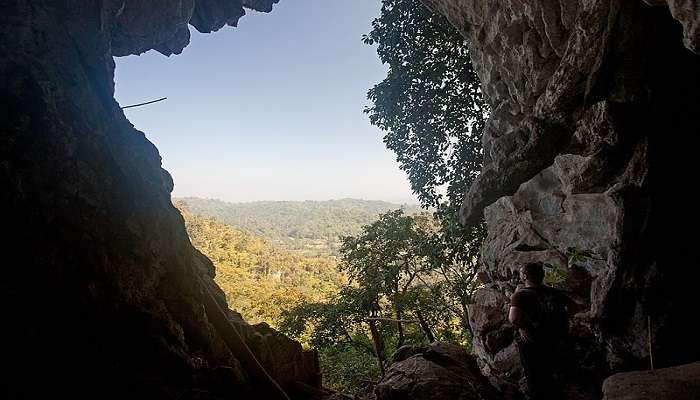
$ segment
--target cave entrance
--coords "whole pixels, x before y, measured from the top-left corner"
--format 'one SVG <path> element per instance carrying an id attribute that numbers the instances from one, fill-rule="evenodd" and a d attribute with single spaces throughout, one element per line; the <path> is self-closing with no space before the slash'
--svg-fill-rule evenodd
<path id="1" fill-rule="evenodd" d="M 190 28 L 191 42 L 182 54 L 169 59 L 155 52 L 116 59 L 115 96 L 123 107 L 167 96 L 167 101 L 126 109 L 125 114 L 161 151 L 163 167 L 172 175 L 174 183 L 173 199 L 183 216 L 192 244 L 213 262 L 216 272 L 215 280 L 226 295 L 227 304 L 252 324 L 264 322 L 283 331 L 285 306 L 316 304 L 332 299 L 349 281 L 337 266 L 341 236 L 358 235 L 381 214 L 403 207 L 407 220 L 420 211 L 405 174 L 382 141 L 383 132 L 372 126 L 365 112 L 368 89 L 387 76 L 387 68 L 379 61 L 375 47 L 364 44 L 363 35 L 373 30 L 372 21 L 379 16 L 382 2 L 353 3 L 346 1 L 309 0 L 302 2 L 281 2 L 270 15 L 251 14 L 240 20 L 237 29 L 226 28 L 206 36 Z M 398 306 L 396 310 L 385 309 L 386 319 L 376 310 L 350 328 L 356 335 L 347 349 L 326 351 L 336 361 L 325 361 L 327 368 L 342 371 L 349 365 L 364 365 L 348 377 L 336 372 L 334 387 L 341 389 L 346 382 L 358 383 L 380 373 L 388 362 L 382 341 L 396 330 L 396 344 L 387 339 L 386 349 L 400 348 L 405 343 L 435 342 L 432 329 L 420 311 L 414 320 Z M 445 338 L 466 335 L 465 312 L 458 318 L 448 318 L 440 325 Z M 446 81 L 463 79 L 466 67 L 433 84 L 440 90 Z M 417 273 L 397 274 L 397 289 L 402 278 L 405 294 Z M 441 153 L 459 146 L 447 140 L 435 157 L 445 161 L 454 158 Z M 425 214 L 422 221 L 437 232 L 438 221 Z M 442 139 L 434 134 L 425 140 L 438 143 Z M 463 44 L 463 38 L 454 31 L 457 43 Z M 362 332 L 365 321 L 372 332 Z M 443 115 L 447 107 L 435 107 Z"/>
<path id="2" fill-rule="evenodd" d="M 380 213 L 416 202 L 405 174 L 382 142 L 382 134 L 363 113 L 368 89 L 386 76 L 387 68 L 377 59 L 376 48 L 361 41 L 380 12 L 381 2 L 307 0 L 278 3 L 272 13 L 248 12 L 236 28 L 226 27 L 212 34 L 201 34 L 190 26 L 191 42 L 180 55 L 166 57 L 152 50 L 141 55 L 116 58 L 115 97 L 123 107 L 167 96 L 165 101 L 124 110 L 127 118 L 159 148 L 164 169 L 174 177 L 173 202 L 184 216 L 192 244 L 209 257 L 217 268 L 217 281 L 227 295 L 231 308 L 238 311 L 251 323 L 267 322 L 278 328 L 281 310 L 267 306 L 300 297 L 317 300 L 304 285 L 321 276 L 335 286 L 341 279 L 336 267 L 340 235 L 354 233 Z"/>

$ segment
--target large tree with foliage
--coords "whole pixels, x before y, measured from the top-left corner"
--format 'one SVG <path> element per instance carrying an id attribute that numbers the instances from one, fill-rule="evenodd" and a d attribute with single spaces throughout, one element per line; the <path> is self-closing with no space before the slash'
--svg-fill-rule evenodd
<path id="1" fill-rule="evenodd" d="M 360 235 L 342 238 L 340 267 L 348 276 L 350 284 L 328 301 L 300 305 L 284 313 L 281 329 L 292 336 L 308 340 L 309 344 L 319 349 L 325 360 L 332 363 L 332 367 L 323 365 L 324 371 L 329 370 L 342 360 L 350 358 L 349 363 L 368 356 L 374 359 L 376 367 L 371 369 L 372 375 L 383 374 L 389 354 L 406 343 L 416 344 L 442 340 L 462 342 L 464 330 L 456 321 L 457 314 L 450 310 L 446 282 L 440 271 L 435 269 L 434 248 L 431 238 L 437 226 L 429 214 L 405 215 L 401 209 L 383 214 L 376 222 L 364 227 Z M 335 387 L 358 387 L 359 379 L 371 379 L 360 374 L 330 382 Z"/>
<path id="2" fill-rule="evenodd" d="M 470 61 L 469 51 L 462 36 L 444 17 L 424 7 L 420 0 L 383 0 L 380 17 L 373 21 L 371 32 L 363 37 L 364 42 L 371 45 L 376 44 L 379 59 L 389 67 L 387 77 L 368 91 L 368 98 L 372 104 L 365 109 L 372 123 L 387 133 L 383 139 L 387 147 L 396 153 L 401 168 L 407 172 L 410 182 L 422 205 L 437 208 L 448 206 L 453 210 L 480 170 L 481 164 L 481 133 L 486 121 L 488 111 L 480 89 L 480 83 Z"/>
<path id="3" fill-rule="evenodd" d="M 369 45 L 376 44 L 379 57 L 389 68 L 386 78 L 369 90 L 368 95 L 371 105 L 365 109 L 372 123 L 385 132 L 384 142 L 389 149 L 396 153 L 400 167 L 406 172 L 412 187 L 423 207 L 435 209 L 441 227 L 431 239 L 434 266 L 445 278 L 445 290 L 451 294 L 452 306 L 462 319 L 464 327 L 468 329 L 466 305 L 471 301 L 479 250 L 485 234 L 483 224 L 465 227 L 458 223 L 457 213 L 464 194 L 480 171 L 482 158 L 481 137 L 489 111 L 481 93 L 479 80 L 470 61 L 469 50 L 462 36 L 444 17 L 428 9 L 418 0 L 383 0 L 380 17 L 373 21 L 371 32 L 362 39 Z"/>
<path id="4" fill-rule="evenodd" d="M 404 304 L 415 280 L 422 273 L 428 272 L 430 266 L 421 251 L 421 245 L 427 242 L 429 234 L 419 223 L 427 224 L 425 216 L 406 216 L 401 209 L 381 215 L 375 223 L 365 226 L 362 233 L 355 237 L 345 237 L 341 248 L 342 260 L 340 266 L 349 276 L 351 281 L 368 290 L 375 297 L 368 299 L 376 310 L 380 309 L 379 303 L 384 299 L 389 305 L 397 322 L 398 338 L 398 346 L 403 345 L 405 340 L 402 320 L 404 315 Z"/>

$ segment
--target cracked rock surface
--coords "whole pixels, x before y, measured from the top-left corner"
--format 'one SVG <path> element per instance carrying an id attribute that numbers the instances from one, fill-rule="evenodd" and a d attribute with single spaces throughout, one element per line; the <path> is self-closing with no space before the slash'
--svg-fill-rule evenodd
<path id="1" fill-rule="evenodd" d="M 522 373 L 514 343 L 514 329 L 505 319 L 518 265 L 532 260 L 550 264 L 560 286 L 583 303 L 572 323 L 574 378 L 570 388 L 597 387 L 609 374 L 648 365 L 648 333 L 652 335 L 654 356 L 664 367 L 700 359 L 700 348 L 687 329 L 688 318 L 698 301 L 693 291 L 698 274 L 693 255 L 695 227 L 687 216 L 695 208 L 687 201 L 688 179 L 697 170 L 694 139 L 700 131 L 700 48 L 700 2 L 693 0 L 540 0 L 536 1 L 424 0 L 425 4 L 446 16 L 469 43 L 472 59 L 493 112 L 483 135 L 484 165 L 481 174 L 465 196 L 461 216 L 466 224 L 485 218 L 489 233 L 482 250 L 481 275 L 484 284 L 470 309 L 475 349 L 482 371 L 502 390 L 512 390 L 522 385 Z"/>
<path id="2" fill-rule="evenodd" d="M 225 296 L 212 280 L 215 272 L 211 262 L 191 246 L 180 214 L 170 203 L 173 180 L 162 167 L 157 148 L 127 120 L 113 96 L 114 56 L 137 54 L 152 49 L 168 55 L 180 52 L 189 41 L 188 24 L 205 33 L 237 22 L 245 7 L 268 12 L 277 0 L 131 0 L 79 1 L 17 0 L 0 2 L 0 204 L 6 210 L 3 273 L 0 294 L 4 320 L 0 335 L 6 367 L 0 388 L 1 398 L 42 398 L 46 395 L 70 398 L 138 398 L 169 399 L 268 398 L 272 392 L 270 383 L 261 381 L 233 355 L 204 305 L 210 291 L 261 363 L 284 388 L 296 382 L 319 386 L 318 361 L 297 343 L 264 325 L 250 326 L 226 306 Z"/>

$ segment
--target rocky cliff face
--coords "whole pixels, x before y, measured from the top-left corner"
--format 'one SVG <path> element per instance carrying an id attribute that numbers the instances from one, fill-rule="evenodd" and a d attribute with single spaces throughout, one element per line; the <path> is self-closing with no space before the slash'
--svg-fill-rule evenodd
<path id="1" fill-rule="evenodd" d="M 130 124 L 113 98 L 113 55 L 136 54 L 153 48 L 167 55 L 180 52 L 189 41 L 188 24 L 205 33 L 235 23 L 246 7 L 268 12 L 277 0 L 124 0 L 86 1 L 15 0 L 0 2 L 0 205 L 4 211 L 3 276 L 0 291 L 3 325 L 0 331 L 4 368 L 0 390 L 2 398 L 38 398 L 45 394 L 75 398 L 278 398 L 269 380 L 231 349 L 236 329 L 268 373 L 293 396 L 298 381 L 313 387 L 320 383 L 314 354 L 304 353 L 299 344 L 264 326 L 250 326 L 226 308 L 224 295 L 213 282 L 214 266 L 190 245 L 181 216 L 169 201 L 174 182 L 162 167 L 157 149 Z"/>
<path id="2" fill-rule="evenodd" d="M 657 363 L 670 365 L 700 358 L 700 347 L 687 327 L 693 306 L 699 304 L 692 288 L 697 279 L 692 240 L 691 207 L 684 200 L 693 184 L 686 179 L 695 169 L 693 139 L 700 131 L 697 114 L 700 109 L 700 1 L 587 0 L 559 0 L 543 1 L 423 0 L 430 7 L 447 16 L 469 42 L 474 63 L 493 111 L 483 137 L 484 163 L 482 173 L 466 195 L 462 210 L 463 222 L 472 223 L 484 215 L 489 233 L 483 248 L 481 276 L 484 284 L 470 310 L 476 351 L 483 371 L 501 388 L 517 387 L 521 374 L 512 328 L 505 318 L 518 264 L 529 261 L 542 261 L 555 266 L 562 285 L 585 303 L 574 321 L 576 377 L 597 383 L 611 372 L 649 365 L 648 332 L 652 334 L 652 350 Z"/>

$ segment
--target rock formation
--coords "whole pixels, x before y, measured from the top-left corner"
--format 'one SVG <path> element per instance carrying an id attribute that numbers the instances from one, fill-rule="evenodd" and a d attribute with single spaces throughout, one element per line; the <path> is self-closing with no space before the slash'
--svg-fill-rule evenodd
<path id="1" fill-rule="evenodd" d="M 153 48 L 166 55 L 179 53 L 189 41 L 188 23 L 204 33 L 235 24 L 245 7 L 268 12 L 277 0 L 117 0 L 93 1 L 12 0 L 0 3 L 0 204 L 4 210 L 3 273 L 0 295 L 4 321 L 0 336 L 4 364 L 0 398 L 66 397 L 71 398 L 280 398 L 271 381 L 254 368 L 242 348 L 235 349 L 239 333 L 265 369 L 293 397 L 307 397 L 294 392 L 299 382 L 313 388 L 320 384 L 315 354 L 303 352 L 300 345 L 264 325 L 250 326 L 227 308 L 223 294 L 213 282 L 213 264 L 190 245 L 181 216 L 169 201 L 173 183 L 153 145 L 129 123 L 113 96 L 114 56 L 137 54 Z"/>
<path id="2" fill-rule="evenodd" d="M 692 255 L 694 226 L 688 216 L 693 210 L 683 201 L 693 184 L 686 177 L 695 169 L 693 137 L 700 133 L 700 47 L 700 2 L 692 0 L 551 0 L 545 1 L 423 0 L 429 7 L 445 15 L 469 42 L 472 59 L 493 112 L 483 135 L 484 165 L 481 174 L 466 195 L 461 213 L 464 223 L 472 223 L 484 216 L 489 232 L 482 251 L 481 275 L 484 284 L 470 310 L 475 349 L 483 372 L 502 389 L 517 387 L 521 375 L 512 326 L 505 320 L 509 296 L 514 291 L 513 273 L 522 262 L 543 261 L 553 266 L 572 295 L 585 300 L 585 305 L 574 321 L 576 378 L 589 380 L 571 385 L 581 387 L 597 384 L 611 372 L 648 366 L 650 332 L 654 357 L 660 365 L 667 366 L 700 359 L 700 346 L 688 326 L 688 319 L 698 301 L 692 290 L 698 276 Z"/>
<path id="3" fill-rule="evenodd" d="M 428 346 L 404 346 L 397 351 L 393 358 L 393 362 L 383 378 L 376 387 L 374 392 L 376 400 L 497 400 L 501 398 L 481 374 L 473 356 L 469 354 L 461 347 L 453 344 L 436 342 Z"/>
<path id="4" fill-rule="evenodd" d="M 700 388 L 700 361 L 690 364 L 651 371 L 639 371 L 616 374 L 606 379 L 603 386 L 604 400 L 657 400 L 662 399 L 685 400 L 692 400 L 697 399 Z"/>
<path id="5" fill-rule="evenodd" d="M 181 217 L 169 201 L 173 183 L 153 145 L 129 123 L 113 97 L 114 57 L 156 50 L 166 55 L 180 53 L 189 41 L 188 24 L 205 33 L 236 24 L 246 8 L 269 12 L 276 0 L 111 0 L 95 1 L 11 0 L 0 4 L 0 203 L 5 211 L 4 270 L 0 293 L 4 322 L 0 337 L 6 369 L 0 389 L 4 398 L 68 395 L 72 398 L 243 398 L 276 396 L 271 384 L 231 349 L 238 332 L 271 376 L 287 389 L 318 386 L 316 359 L 292 341 L 264 326 L 250 327 L 225 307 L 225 297 L 212 281 L 213 265 L 190 245 Z M 470 311 L 480 369 L 505 392 L 518 388 L 520 371 L 513 341 L 514 331 L 504 318 L 517 263 L 540 259 L 558 267 L 568 289 L 587 303 L 573 324 L 576 342 L 577 377 L 588 382 L 572 382 L 574 388 L 597 382 L 612 372 L 646 366 L 649 332 L 658 367 L 700 359 L 700 345 L 686 323 L 696 304 L 692 209 L 684 202 L 692 189 L 700 97 L 700 6 L 697 0 L 423 0 L 445 15 L 466 37 L 493 113 L 484 135 L 484 171 L 467 194 L 462 213 L 465 222 L 478 221 L 485 214 L 489 234 L 483 249 L 482 286 Z M 413 355 L 399 365 L 427 366 Z"/>

